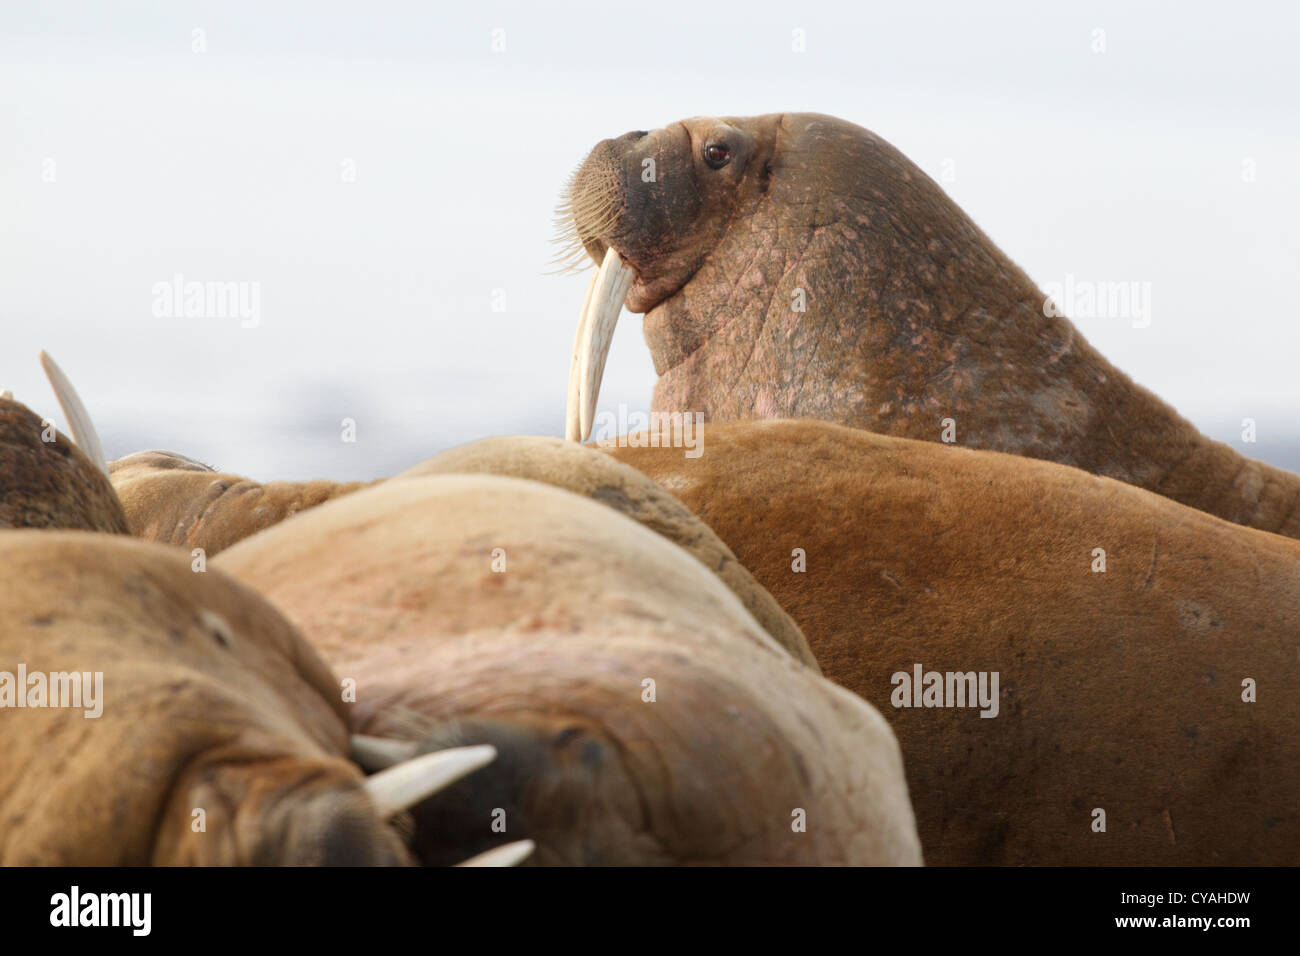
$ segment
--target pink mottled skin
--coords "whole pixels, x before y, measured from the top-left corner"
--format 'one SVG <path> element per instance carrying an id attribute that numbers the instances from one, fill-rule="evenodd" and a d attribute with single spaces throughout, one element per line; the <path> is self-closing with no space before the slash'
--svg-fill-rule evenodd
<path id="1" fill-rule="evenodd" d="M 1114 367 L 1088 344 L 1066 317 L 1044 315 L 1045 296 L 934 182 L 897 150 L 864 128 L 818 114 L 782 114 L 748 118 L 700 118 L 598 144 L 574 180 L 574 198 L 619 182 L 621 213 L 594 233 L 575 221 L 585 248 L 598 261 L 610 245 L 638 272 L 626 306 L 645 313 L 644 332 L 659 376 L 654 395 L 655 410 L 703 412 L 708 419 L 817 418 L 898 436 L 940 441 L 946 419 L 954 420 L 957 444 L 1055 461 L 1134 484 L 1237 523 L 1300 538 L 1300 477 L 1256 461 L 1204 436 L 1165 403 Z M 730 150 L 729 162 L 714 170 L 701 151 L 720 142 Z M 656 159 L 657 179 L 646 184 L 638 173 L 646 156 Z"/>

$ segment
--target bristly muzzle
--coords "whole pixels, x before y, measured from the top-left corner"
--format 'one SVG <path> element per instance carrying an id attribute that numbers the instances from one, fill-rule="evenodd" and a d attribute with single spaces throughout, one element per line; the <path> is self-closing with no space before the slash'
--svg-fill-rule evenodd
<path id="1" fill-rule="evenodd" d="M 599 144 L 573 173 L 556 208 L 555 223 L 557 234 L 553 241 L 562 247 L 552 261 L 558 273 L 579 272 L 591 265 L 595 256 L 588 244 L 610 231 L 617 223 L 624 209 L 624 195 L 617 157 L 614 153 L 613 141 L 607 140 Z"/>

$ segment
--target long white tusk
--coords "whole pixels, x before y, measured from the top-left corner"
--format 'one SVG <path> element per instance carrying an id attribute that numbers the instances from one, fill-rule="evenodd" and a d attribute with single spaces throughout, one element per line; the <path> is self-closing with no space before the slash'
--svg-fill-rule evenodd
<path id="1" fill-rule="evenodd" d="M 580 351 L 584 341 L 587 324 L 588 310 L 596 283 L 597 276 L 593 275 L 587 289 L 574 338 L 569 377 L 566 410 L 565 439 L 569 441 L 580 441 L 580 400 L 581 392 L 579 375 L 580 365 Z"/>
<path id="2" fill-rule="evenodd" d="M 351 756 L 353 761 L 370 773 L 385 769 L 414 758 L 417 752 L 417 744 L 413 742 L 358 734 L 351 737 Z"/>
<path id="3" fill-rule="evenodd" d="M 488 744 L 444 750 L 422 755 L 376 773 L 364 780 L 364 787 L 384 820 L 419 803 L 468 774 L 490 763 L 496 756 L 496 749 Z"/>
<path id="4" fill-rule="evenodd" d="M 100 440 L 89 415 L 70 381 L 48 353 L 42 350 L 40 354 L 40 361 L 62 409 L 73 439 L 91 461 L 108 475 L 108 468 Z"/>
<path id="5" fill-rule="evenodd" d="M 463 861 L 455 866 L 462 867 L 506 867 L 515 866 L 531 855 L 535 848 L 533 840 L 521 840 L 497 847 Z"/>
<path id="6" fill-rule="evenodd" d="M 580 351 L 579 375 L 580 389 L 580 440 L 586 440 L 590 435 L 601 382 L 614 330 L 628 290 L 635 275 L 634 270 L 623 264 L 620 255 L 611 247 L 607 251 L 595 280 L 595 285 L 581 321 L 584 326 Z"/>

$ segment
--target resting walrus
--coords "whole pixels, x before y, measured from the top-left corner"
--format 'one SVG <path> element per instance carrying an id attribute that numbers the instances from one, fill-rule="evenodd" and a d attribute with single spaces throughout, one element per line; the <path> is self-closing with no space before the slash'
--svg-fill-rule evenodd
<path id="1" fill-rule="evenodd" d="M 1169 406 L 1111 365 L 1048 303 L 1040 290 L 923 172 L 889 144 L 858 126 L 820 114 L 782 114 L 748 118 L 695 118 L 649 133 L 635 132 L 598 144 L 575 174 L 562 210 L 576 257 L 588 255 L 603 266 L 584 307 L 571 375 L 568 435 L 587 437 L 612 328 L 621 305 L 645 314 L 644 331 L 658 374 L 654 410 L 702 412 L 711 419 L 818 418 L 899 436 L 939 441 L 945 418 L 953 419 L 959 444 L 1061 462 L 1134 484 L 1235 522 L 1300 538 L 1300 477 L 1245 457 L 1203 436 Z"/>
<path id="2" fill-rule="evenodd" d="M 326 503 L 239 542 L 215 559 L 221 569 L 252 584 L 295 622 L 341 676 L 356 679 L 354 718 L 363 732 L 407 739 L 415 748 L 492 744 L 502 755 L 493 768 L 416 808 L 413 849 L 425 864 L 457 859 L 517 834 L 535 840 L 540 864 L 781 863 L 915 864 L 922 860 L 895 740 L 877 711 L 795 660 L 760 625 L 718 575 L 669 539 L 590 499 L 534 481 L 483 474 L 407 475 Z M 510 467 L 503 446 L 460 456 Z M 560 460 L 535 447 L 524 451 L 534 466 Z"/>
<path id="3" fill-rule="evenodd" d="M 720 535 L 801 626 L 827 677 L 860 694 L 884 713 L 899 740 L 926 859 L 938 865 L 1274 865 L 1294 863 L 1300 853 L 1300 735 L 1300 542 L 1229 523 L 1134 487 L 1056 464 L 891 437 L 818 421 L 761 421 L 706 425 L 703 456 L 688 460 L 676 449 L 631 444 L 606 449 L 673 492 Z M 937 707 L 899 692 L 919 663 L 924 673 L 987 675 L 995 706 L 986 720 L 972 707 Z"/>
<path id="4" fill-rule="evenodd" d="M 491 749 L 447 751 L 397 765 L 366 779 L 349 758 L 349 705 L 342 701 L 338 681 L 298 632 L 262 597 L 219 572 L 194 573 L 184 553 L 117 535 L 75 531 L 22 529 L 0 532 L 0 721 L 0 865 L 392 865 L 412 862 L 397 833 L 385 820 L 494 758 Z"/>

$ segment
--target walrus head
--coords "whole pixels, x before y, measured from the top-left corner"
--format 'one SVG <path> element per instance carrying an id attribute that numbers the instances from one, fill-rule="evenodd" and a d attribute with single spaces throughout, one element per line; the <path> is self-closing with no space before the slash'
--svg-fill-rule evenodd
<path id="1" fill-rule="evenodd" d="M 588 293 L 579 324 L 571 382 L 569 438 L 579 425 L 584 439 L 588 434 L 613 327 L 623 304 L 635 312 L 648 312 L 680 291 L 717 250 L 737 222 L 750 222 L 768 191 L 775 171 L 774 156 L 784 116 L 772 115 L 747 119 L 698 117 L 651 132 L 637 131 L 599 143 L 575 172 L 559 208 L 560 240 L 569 246 L 558 261 L 576 268 L 589 255 L 601 268 Z M 583 383 L 577 390 L 590 399 L 575 406 L 575 378 Z"/>
<path id="2" fill-rule="evenodd" d="M 339 692 L 340 682 L 296 629 L 254 591 L 213 569 L 195 574 L 188 555 L 176 549 L 115 535 L 84 531 L 17 529 L 0 536 L 0 661 L 7 662 L 0 674 L 6 733 L 0 736 L 0 865 L 374 865 L 412 862 L 400 836 L 402 813 L 495 759 L 491 746 L 445 748 L 417 755 L 383 740 L 349 735 L 352 711 Z M 490 862 L 532 847 L 506 845 L 490 851 Z"/>
<path id="3" fill-rule="evenodd" d="M 631 311 L 646 312 L 681 288 L 715 249 L 733 218 L 746 216 L 761 199 L 773 174 L 772 159 L 780 116 L 767 116 L 749 120 L 692 118 L 653 132 L 636 131 L 599 143 L 575 173 L 560 210 L 573 257 L 581 261 L 583 251 L 599 265 L 611 248 L 633 275 L 625 303 Z"/>
<path id="4" fill-rule="evenodd" d="M 644 329 L 659 378 L 654 409 L 703 412 L 710 420 L 813 416 L 925 438 L 938 419 L 927 402 L 941 380 L 943 411 L 967 415 L 996 376 L 1016 375 L 998 355 L 1013 346 L 1025 353 L 1019 368 L 1042 366 L 1071 332 L 1066 321 L 1043 316 L 1043 296 L 929 177 L 890 144 L 859 126 L 825 115 L 788 113 L 747 118 L 696 118 L 649 133 L 633 133 L 598 144 L 575 174 L 559 211 L 571 252 L 601 263 L 580 323 L 570 381 L 570 437 L 587 437 L 613 325 L 621 305 L 646 314 Z"/>

